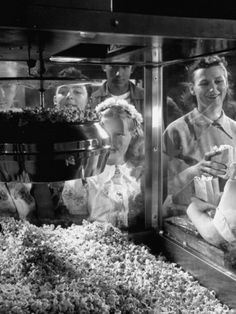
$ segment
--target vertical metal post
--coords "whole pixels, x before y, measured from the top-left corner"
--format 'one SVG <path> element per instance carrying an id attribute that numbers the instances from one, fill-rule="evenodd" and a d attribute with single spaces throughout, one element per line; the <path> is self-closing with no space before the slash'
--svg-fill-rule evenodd
<path id="1" fill-rule="evenodd" d="M 40 90 L 39 88 L 40 96 L 40 105 L 41 109 L 45 108 L 45 100 L 44 95 L 45 91 L 43 81 L 43 79 L 41 79 L 40 84 Z"/>
<path id="2" fill-rule="evenodd" d="M 43 56 L 43 52 L 41 48 L 39 50 L 39 68 L 40 74 L 39 72 L 40 76 L 40 90 L 39 88 L 40 96 L 40 106 L 42 110 L 45 106 L 45 102 L 44 93 L 45 93 L 44 84 L 43 74 L 45 73 L 45 70 Z"/>
<path id="3" fill-rule="evenodd" d="M 146 151 L 145 160 L 145 217 L 146 229 L 151 227 L 156 228 L 160 225 L 161 217 L 162 196 L 163 192 L 162 181 L 163 176 L 162 161 L 162 144 L 163 122 L 163 71 L 162 66 L 146 66 L 144 75 L 145 79 L 144 85 L 145 89 L 145 116 L 144 120 L 145 132 L 145 153 Z M 150 50 L 146 55 L 146 62 L 162 62 L 162 47 L 161 42 L 159 46 Z"/>

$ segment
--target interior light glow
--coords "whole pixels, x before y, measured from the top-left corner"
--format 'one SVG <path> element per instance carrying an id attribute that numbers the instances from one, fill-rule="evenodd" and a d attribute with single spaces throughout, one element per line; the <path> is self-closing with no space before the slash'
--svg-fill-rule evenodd
<path id="1" fill-rule="evenodd" d="M 84 60 L 85 60 L 85 58 L 71 57 L 56 56 L 52 56 L 51 58 L 50 56 L 50 61 L 57 62 L 80 62 Z"/>

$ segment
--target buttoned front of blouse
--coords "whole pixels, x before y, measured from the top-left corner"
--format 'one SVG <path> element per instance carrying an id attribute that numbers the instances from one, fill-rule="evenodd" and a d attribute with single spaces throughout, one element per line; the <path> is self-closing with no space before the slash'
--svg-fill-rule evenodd
<path id="1" fill-rule="evenodd" d="M 235 146 L 236 140 L 236 122 L 228 117 L 222 112 L 222 116 L 215 123 L 202 114 L 195 108 L 194 110 L 170 124 L 164 132 L 164 143 L 165 147 L 164 150 L 166 154 L 172 157 L 176 157 L 180 159 L 185 160 L 187 164 L 194 164 L 203 158 L 205 153 L 211 150 L 213 146 L 227 144 Z"/>

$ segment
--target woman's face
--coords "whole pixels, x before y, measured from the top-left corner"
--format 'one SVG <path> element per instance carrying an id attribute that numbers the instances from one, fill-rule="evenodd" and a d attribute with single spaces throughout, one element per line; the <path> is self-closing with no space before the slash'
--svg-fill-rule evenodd
<path id="1" fill-rule="evenodd" d="M 190 92 L 196 96 L 199 111 L 204 113 L 204 112 L 208 111 L 208 112 L 212 111 L 216 109 L 222 109 L 223 103 L 227 93 L 228 87 L 228 81 L 226 72 L 224 68 L 223 69 L 220 65 L 216 65 L 208 68 L 201 68 L 196 70 L 193 75 L 193 83 L 190 84 Z"/>
<path id="2" fill-rule="evenodd" d="M 12 83 L 8 84 L 1 84 L 0 87 L 0 108 L 3 109 L 9 109 L 9 108 L 14 106 L 14 100 L 16 93 L 17 89 L 17 85 L 15 84 L 11 84 Z"/>
<path id="3" fill-rule="evenodd" d="M 132 137 L 131 133 L 128 128 L 128 123 L 127 119 L 122 120 L 120 117 L 116 116 L 111 116 L 107 117 L 104 117 L 100 120 L 103 126 L 108 133 L 111 139 L 111 149 L 109 157 L 107 162 L 109 165 L 118 164 L 123 164 L 125 161 L 125 155 L 129 145 Z"/>
<path id="4" fill-rule="evenodd" d="M 86 87 L 84 85 L 70 84 L 68 85 L 63 85 L 59 87 L 58 88 L 56 92 L 55 99 L 56 104 L 61 108 L 63 108 L 69 106 L 73 106 L 77 108 L 77 109 L 84 110 L 88 102 L 88 95 Z"/>

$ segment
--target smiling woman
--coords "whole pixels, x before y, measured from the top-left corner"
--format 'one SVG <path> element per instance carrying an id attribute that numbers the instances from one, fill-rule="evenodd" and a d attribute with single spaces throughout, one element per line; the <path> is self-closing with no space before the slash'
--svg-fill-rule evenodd
<path id="1" fill-rule="evenodd" d="M 220 58 L 216 56 L 214 57 L 209 57 L 204 59 L 204 61 L 194 63 L 189 70 L 189 74 L 190 82 L 189 84 L 190 92 L 196 99 L 197 106 L 198 110 L 208 117 L 212 120 L 215 120 L 219 118 L 221 114 L 223 104 L 227 99 L 226 95 L 230 93 L 229 85 L 228 80 L 228 73 L 226 68 L 227 64 L 224 58 Z"/>
<path id="2" fill-rule="evenodd" d="M 194 189 L 193 180 L 195 176 L 200 176 L 203 174 L 219 177 L 225 175 L 227 171 L 227 166 L 220 162 L 213 161 L 212 156 L 216 153 L 211 151 L 214 146 L 226 145 L 235 146 L 236 136 L 236 121 L 226 116 L 223 110 L 223 105 L 228 99 L 230 92 L 225 59 L 217 56 L 210 56 L 198 60 L 189 67 L 189 91 L 192 98 L 196 105 L 194 109 L 169 125 L 164 132 L 164 152 L 169 156 L 168 171 L 168 194 L 172 196 L 172 201 L 177 204 L 186 205 L 190 203 L 191 196 L 194 196 Z M 221 179 L 220 182 L 221 190 L 226 182 L 225 181 Z"/>

